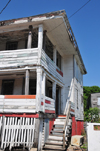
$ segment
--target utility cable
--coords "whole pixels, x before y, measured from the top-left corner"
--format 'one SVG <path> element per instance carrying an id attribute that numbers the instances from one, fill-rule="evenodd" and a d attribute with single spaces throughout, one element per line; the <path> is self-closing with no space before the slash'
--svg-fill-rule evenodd
<path id="1" fill-rule="evenodd" d="M 3 12 L 11 1 L 11 0 L 8 1 L 8 2 L 2 10 L 1 10 L 0 14 Z"/>
<path id="2" fill-rule="evenodd" d="M 67 19 L 69 19 L 73 16 L 84 7 L 92 0 L 90 0 L 87 2 L 75 12 Z"/>

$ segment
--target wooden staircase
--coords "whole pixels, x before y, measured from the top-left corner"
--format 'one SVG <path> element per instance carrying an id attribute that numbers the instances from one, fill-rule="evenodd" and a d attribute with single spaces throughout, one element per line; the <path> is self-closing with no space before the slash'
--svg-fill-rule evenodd
<path id="1" fill-rule="evenodd" d="M 69 137 L 71 137 L 71 129 L 72 121 L 70 115 L 70 107 L 69 105 L 69 110 L 68 110 L 66 115 L 59 115 L 54 122 L 53 129 L 51 131 L 50 136 L 49 134 L 48 138 L 43 147 L 43 150 L 48 150 L 46 151 L 50 150 L 63 151 L 65 151 L 68 145 L 69 141 Z"/>

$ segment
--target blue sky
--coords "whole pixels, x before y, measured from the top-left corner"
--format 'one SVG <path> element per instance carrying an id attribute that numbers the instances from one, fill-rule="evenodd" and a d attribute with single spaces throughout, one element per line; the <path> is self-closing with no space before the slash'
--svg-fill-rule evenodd
<path id="1" fill-rule="evenodd" d="M 100 65 L 100 19 L 99 14 L 100 16 L 100 0 L 91 0 L 87 5 L 71 18 L 69 20 L 70 23 L 75 36 L 81 53 L 83 60 L 87 70 L 87 75 L 84 75 L 83 81 L 84 86 L 91 86 L 95 85 L 100 86 L 100 69 L 99 71 Z M 89 0 L 12 0 L 7 7 L 0 16 L 0 20 L 5 20 L 17 18 L 30 16 L 45 13 L 60 10 L 65 9 L 66 12 L 68 17 L 69 17 L 77 10 Z M 9 0 L 0 0 L 0 10 L 2 10 L 2 9 L 8 1 Z"/>

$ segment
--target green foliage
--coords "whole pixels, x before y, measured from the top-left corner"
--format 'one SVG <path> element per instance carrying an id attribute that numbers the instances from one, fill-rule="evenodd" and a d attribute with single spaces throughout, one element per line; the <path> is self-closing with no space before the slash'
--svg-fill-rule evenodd
<path id="1" fill-rule="evenodd" d="M 91 101 L 90 100 L 89 96 L 90 96 L 91 93 L 99 93 L 100 91 L 100 87 L 96 86 L 88 87 L 89 86 L 84 86 L 83 89 L 84 96 L 83 94 L 84 102 L 84 111 L 88 110 L 86 109 L 87 105 L 87 102 Z"/>
<path id="2" fill-rule="evenodd" d="M 84 120 L 88 122 L 94 122 L 98 123 L 100 121 L 99 116 L 99 114 L 100 110 L 96 107 L 94 108 L 90 108 L 84 112 Z"/>

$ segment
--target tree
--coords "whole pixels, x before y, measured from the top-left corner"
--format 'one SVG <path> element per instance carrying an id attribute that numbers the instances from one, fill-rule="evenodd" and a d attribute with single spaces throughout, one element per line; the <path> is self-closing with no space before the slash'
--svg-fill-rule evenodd
<path id="1" fill-rule="evenodd" d="M 83 91 L 84 105 L 84 111 L 88 110 L 87 109 L 86 106 L 87 108 L 87 102 L 90 101 L 90 94 L 93 93 L 99 93 L 100 91 L 100 87 L 96 86 L 88 87 L 90 86 L 85 86 L 83 87 Z"/>
<path id="2" fill-rule="evenodd" d="M 91 122 L 100 122 L 99 115 L 100 110 L 96 107 L 94 108 L 90 108 L 84 112 L 84 121 Z"/>

